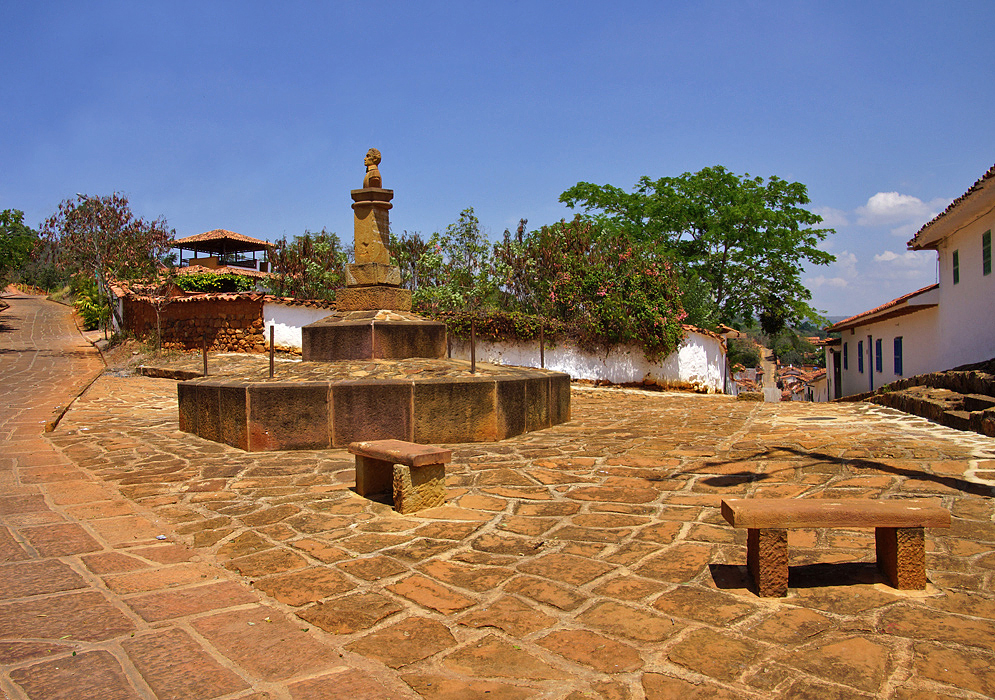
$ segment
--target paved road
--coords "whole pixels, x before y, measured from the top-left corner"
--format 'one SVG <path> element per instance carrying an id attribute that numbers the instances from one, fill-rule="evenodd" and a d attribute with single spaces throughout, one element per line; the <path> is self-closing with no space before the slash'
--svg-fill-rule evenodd
<path id="1" fill-rule="evenodd" d="M 0 688 L 11 698 L 219 698 L 467 700 L 662 700 L 671 698 L 972 699 L 995 697 L 995 508 L 995 439 L 950 430 L 872 405 L 756 404 L 715 397 L 620 390 L 574 390 L 571 422 L 495 444 L 455 445 L 446 506 L 403 517 L 354 493 L 350 457 L 342 450 L 246 453 L 179 432 L 173 381 L 104 374 L 76 403 L 47 442 L 30 426 L 1 464 L 4 565 L 0 566 Z M 953 514 L 953 528 L 927 533 L 928 591 L 891 590 L 873 568 L 873 534 L 864 530 L 792 531 L 790 595 L 782 599 L 759 599 L 745 584 L 745 537 L 724 524 L 716 505 L 725 495 L 824 498 L 937 497 Z"/>
<path id="2" fill-rule="evenodd" d="M 303 634 L 281 611 L 260 607 L 260 595 L 171 538 L 172 529 L 121 497 L 119 491 L 78 468 L 43 436 L 44 424 L 104 366 L 97 352 L 79 335 L 67 308 L 38 297 L 5 297 L 11 306 L 0 315 L 0 592 L 0 700 L 88 700 L 240 698 L 341 698 L 340 692 L 320 692 L 333 679 L 338 688 L 352 689 L 351 699 L 382 696 L 382 687 L 368 676 L 348 669 L 330 647 Z M 209 611 L 239 615 L 239 628 L 258 623 L 270 636 L 266 647 L 223 653 L 176 618 Z M 288 664 L 293 659 L 323 658 L 324 678 L 314 679 L 313 668 Z M 157 539 L 163 532 L 171 537 L 165 542 Z"/>

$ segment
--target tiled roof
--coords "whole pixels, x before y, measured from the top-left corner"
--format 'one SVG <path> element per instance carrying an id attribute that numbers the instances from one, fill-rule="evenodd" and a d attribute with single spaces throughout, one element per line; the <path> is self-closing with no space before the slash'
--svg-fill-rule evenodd
<path id="1" fill-rule="evenodd" d="M 259 292 L 205 292 L 203 293 L 188 293 L 182 296 L 175 297 L 171 303 L 188 303 L 206 301 L 256 301 L 266 303 L 274 303 L 287 306 L 299 306 L 315 308 L 335 309 L 335 301 L 299 299 L 285 297 L 280 297 Z M 141 301 L 148 301 L 151 297 L 134 293 L 127 294 L 133 299 Z"/>
<path id="2" fill-rule="evenodd" d="M 907 244 L 908 248 L 913 248 L 924 232 L 930 227 L 958 206 L 969 197 L 984 186 L 986 180 L 995 178 L 995 164 L 990 169 L 975 182 L 964 194 L 957 198 L 940 213 L 929 222 L 920 228 L 919 230 Z"/>
<path id="3" fill-rule="evenodd" d="M 898 307 L 904 303 L 917 296 L 938 288 L 939 284 L 932 284 L 892 300 L 872 309 L 853 316 L 838 322 L 826 328 L 827 332 L 834 332 L 846 329 L 856 325 L 855 321 L 878 314 L 889 309 Z"/>
<path id="4" fill-rule="evenodd" d="M 721 335 L 712 331 L 691 325 L 686 324 L 682 324 L 683 329 L 688 332 L 693 332 L 714 338 L 724 342 L 725 338 Z"/>
<path id="5" fill-rule="evenodd" d="M 242 234 L 223 229 L 215 229 L 213 230 L 179 239 L 174 240 L 174 247 L 186 246 L 188 244 L 215 241 L 228 240 L 268 247 L 272 245 L 267 241 L 250 237 Z"/>

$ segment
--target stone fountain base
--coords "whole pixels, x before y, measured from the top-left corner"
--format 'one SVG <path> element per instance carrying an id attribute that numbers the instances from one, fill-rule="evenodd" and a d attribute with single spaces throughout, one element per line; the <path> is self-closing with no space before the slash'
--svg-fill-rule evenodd
<path id="1" fill-rule="evenodd" d="M 455 443 L 495 441 L 563 423 L 570 419 L 570 379 L 568 374 L 537 369 L 478 364 L 476 374 L 470 374 L 468 362 L 442 359 L 411 358 L 402 360 L 366 360 L 351 362 L 307 362 L 279 363 L 275 378 L 268 379 L 268 364 L 262 361 L 249 372 L 244 367 L 236 374 L 196 378 L 178 384 L 180 430 L 248 451 L 339 448 L 360 440 L 397 439 L 419 443 Z"/>

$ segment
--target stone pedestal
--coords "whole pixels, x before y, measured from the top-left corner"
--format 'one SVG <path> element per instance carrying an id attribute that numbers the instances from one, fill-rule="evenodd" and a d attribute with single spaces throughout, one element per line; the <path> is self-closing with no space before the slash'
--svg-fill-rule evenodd
<path id="1" fill-rule="evenodd" d="M 399 268 L 386 264 L 375 262 L 364 263 L 346 264 L 344 274 L 346 287 L 364 287 L 378 285 L 385 285 L 399 288 L 401 281 Z"/>
<path id="2" fill-rule="evenodd" d="M 412 307 L 412 294 L 411 290 L 383 285 L 352 287 L 346 287 L 337 291 L 335 300 L 337 310 L 343 312 L 384 310 L 404 312 L 409 312 Z"/>
<path id="3" fill-rule="evenodd" d="M 446 353 L 446 327 L 444 323 L 432 321 L 410 313 L 383 310 L 379 305 L 374 311 L 360 310 L 350 311 L 340 310 L 321 320 L 302 327 L 302 359 L 306 361 L 330 361 L 369 359 L 443 358 Z M 358 296 L 384 294 L 395 292 L 408 292 L 407 303 L 410 309 L 410 291 L 383 287 L 364 288 L 340 290 L 339 294 L 355 292 Z"/>
<path id="4" fill-rule="evenodd" d="M 372 263 L 389 264 L 389 211 L 392 207 L 391 201 L 394 191 L 380 188 L 364 188 L 351 191 L 354 213 L 355 257 L 357 264 Z"/>

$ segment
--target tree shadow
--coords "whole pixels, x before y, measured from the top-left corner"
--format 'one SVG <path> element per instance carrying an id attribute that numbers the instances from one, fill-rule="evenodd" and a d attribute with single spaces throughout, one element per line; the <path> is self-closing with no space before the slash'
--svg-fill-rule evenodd
<path id="1" fill-rule="evenodd" d="M 733 487 L 748 483 L 761 481 L 772 478 L 772 474 L 746 471 L 742 471 L 701 479 L 701 483 L 716 487 Z"/>
<path id="2" fill-rule="evenodd" d="M 990 497 L 995 495 L 995 487 L 971 482 L 961 478 L 934 474 L 907 468 L 898 467 L 874 460 L 861 458 L 842 458 L 820 452 L 810 452 L 788 446 L 779 446 L 773 450 L 761 450 L 743 459 L 731 460 L 710 460 L 708 464 L 714 466 L 726 465 L 763 459 L 776 452 L 787 452 L 798 456 L 807 457 L 821 462 L 850 467 L 856 470 L 865 469 L 878 471 L 921 481 L 926 481 L 976 496 Z M 756 473 L 744 471 L 701 480 L 714 486 L 735 486 L 750 481 L 758 481 L 764 478 L 770 478 L 774 473 Z M 801 467 L 791 467 L 776 471 L 784 471 Z M 746 479 L 744 475 L 752 475 L 753 479 Z"/>
<path id="3" fill-rule="evenodd" d="M 0 333 L 8 333 L 16 331 L 18 327 L 15 323 L 23 319 L 13 314 L 5 313 L 0 313 Z"/>

